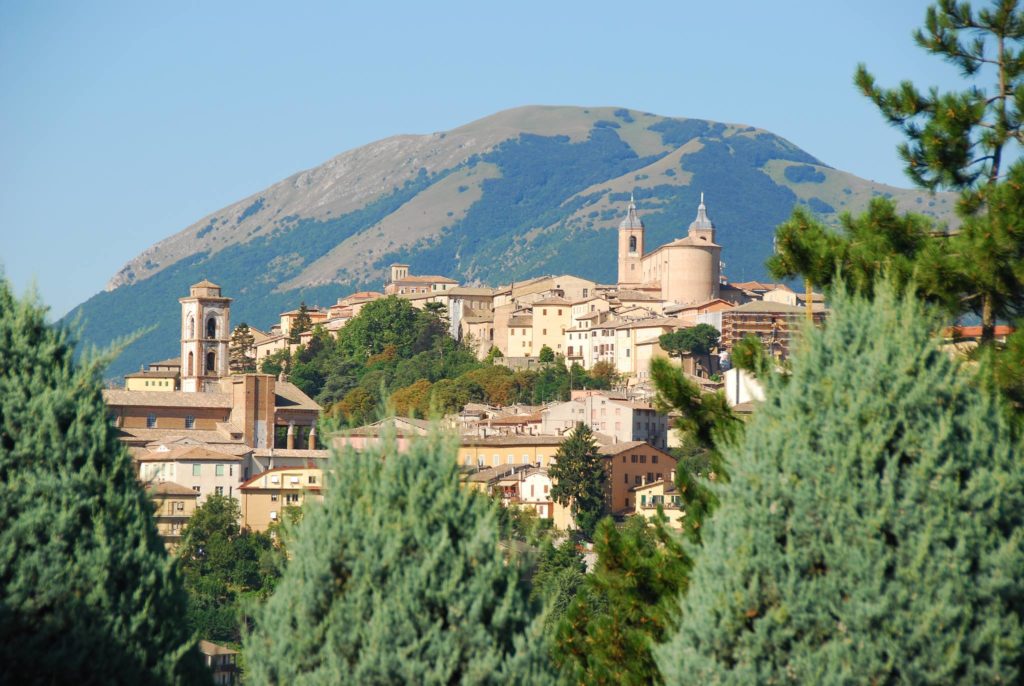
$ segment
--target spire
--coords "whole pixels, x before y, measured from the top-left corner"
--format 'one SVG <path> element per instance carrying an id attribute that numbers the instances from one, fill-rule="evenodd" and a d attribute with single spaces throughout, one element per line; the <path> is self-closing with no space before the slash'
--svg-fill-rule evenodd
<path id="1" fill-rule="evenodd" d="M 704 200 L 704 193 L 701 191 L 700 199 L 696 219 L 691 223 L 689 228 L 691 232 L 697 230 L 714 231 L 714 225 L 708 216 Z"/>
<path id="2" fill-rule="evenodd" d="M 638 215 L 633 192 L 630 195 L 630 200 L 627 211 L 627 216 L 622 221 L 619 226 L 619 230 L 628 229 L 643 229 L 644 227 L 642 220 L 640 219 Z"/>

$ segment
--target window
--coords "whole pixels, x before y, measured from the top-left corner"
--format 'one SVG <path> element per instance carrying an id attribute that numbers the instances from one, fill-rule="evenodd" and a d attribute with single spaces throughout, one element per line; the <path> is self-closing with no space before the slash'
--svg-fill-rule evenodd
<path id="1" fill-rule="evenodd" d="M 638 457 L 635 453 L 630 456 L 630 462 L 636 464 L 638 461 Z"/>
<path id="2" fill-rule="evenodd" d="M 543 310 L 542 308 L 542 313 L 545 317 L 547 315 L 547 311 L 545 307 Z"/>
<path id="3" fill-rule="evenodd" d="M 639 459 L 641 464 L 646 464 L 646 455 L 640 455 Z"/>
<path id="4" fill-rule="evenodd" d="M 184 510 L 184 502 L 182 501 L 176 501 L 174 504 L 174 509 L 179 512 Z"/>
<path id="5" fill-rule="evenodd" d="M 653 478 L 653 473 L 648 472 L 647 475 L 647 481 L 648 483 L 652 483 L 654 479 Z"/>
<path id="6" fill-rule="evenodd" d="M 587 298 L 588 297 L 589 289 L 585 288 L 583 289 L 582 290 L 582 296 L 583 298 Z"/>
<path id="7" fill-rule="evenodd" d="M 193 352 L 189 352 L 187 362 L 187 376 L 191 377 L 194 373 L 194 357 Z"/>
<path id="8" fill-rule="evenodd" d="M 149 413 L 147 416 L 147 425 L 146 423 L 147 428 L 155 428 L 157 425 L 157 415 L 154 413 Z"/>
<path id="9" fill-rule="evenodd" d="M 222 464 L 217 464 L 215 467 L 215 476 L 224 476 L 224 465 Z"/>
<path id="10" fill-rule="evenodd" d="M 625 484 L 629 485 L 629 476 L 628 474 L 624 474 L 624 480 Z"/>
<path id="11" fill-rule="evenodd" d="M 199 493 L 201 493 L 201 487 L 197 485 L 193 485 L 195 486 L 192 486 L 192 490 L 198 494 Z"/>
<path id="12" fill-rule="evenodd" d="M 270 519 L 273 521 L 277 520 L 277 512 L 275 511 L 271 511 L 270 514 Z"/>
<path id="13" fill-rule="evenodd" d="M 187 339 L 195 339 L 195 322 L 194 317 L 190 315 L 188 320 L 187 329 Z"/>
<path id="14" fill-rule="evenodd" d="M 201 476 L 201 464 L 197 463 L 192 465 L 192 475 L 195 476 Z"/>
<path id="15" fill-rule="evenodd" d="M 561 316 L 562 314 L 562 309 L 559 308 L 558 311 L 558 315 Z"/>
<path id="16" fill-rule="evenodd" d="M 223 496 L 223 487 L 221 486 L 216 486 L 215 489 L 215 494 L 219 496 Z"/>
<path id="17" fill-rule="evenodd" d="M 195 422 L 195 417 L 191 415 L 187 415 L 185 418 L 185 429 L 193 429 Z"/>
<path id="18" fill-rule="evenodd" d="M 207 320 L 206 332 L 207 334 L 206 338 L 211 339 L 216 338 L 216 319 L 212 317 Z"/>
<path id="19" fill-rule="evenodd" d="M 211 351 L 207 353 L 206 358 L 206 370 L 208 373 L 214 371 L 216 366 L 216 358 L 215 353 Z"/>
<path id="20" fill-rule="evenodd" d="M 229 476 L 233 476 L 234 471 L 233 469 L 233 465 L 229 465 Z"/>
<path id="21" fill-rule="evenodd" d="M 629 236 L 629 252 L 636 252 L 637 248 L 637 240 L 636 236 Z"/>
<path id="22" fill-rule="evenodd" d="M 651 459 L 652 464 L 658 464 L 658 455 L 653 455 L 652 454 Z"/>
<path id="23" fill-rule="evenodd" d="M 308 483 L 311 484 L 315 484 L 316 482 L 316 477 L 315 475 L 312 475 L 308 476 Z"/>
<path id="24" fill-rule="evenodd" d="M 271 494 L 270 497 L 271 502 L 277 502 L 278 500 L 278 495 L 276 494 Z"/>
<path id="25" fill-rule="evenodd" d="M 641 485 L 642 479 L 641 475 L 635 475 L 634 480 L 634 484 L 637 485 Z"/>

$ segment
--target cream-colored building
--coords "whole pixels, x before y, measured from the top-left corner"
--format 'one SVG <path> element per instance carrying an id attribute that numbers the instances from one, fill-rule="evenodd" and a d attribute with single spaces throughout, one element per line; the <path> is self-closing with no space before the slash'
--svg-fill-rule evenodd
<path id="1" fill-rule="evenodd" d="M 447 290 L 458 286 L 458 282 L 447 277 L 435 275 L 418 276 L 409 274 L 409 265 L 397 263 L 390 265 L 390 280 L 385 286 L 384 291 L 385 295 L 420 294 L 434 293 Z"/>
<path id="2" fill-rule="evenodd" d="M 652 405 L 617 397 L 606 391 L 573 390 L 571 400 L 549 406 L 541 411 L 542 420 L 540 430 L 542 434 L 562 435 L 572 430 L 581 421 L 594 432 L 606 436 L 619 443 L 643 441 L 660 448 L 666 448 L 668 437 L 668 416 L 659 413 Z"/>
<path id="3" fill-rule="evenodd" d="M 715 228 L 708 216 L 702 193 L 696 219 L 690 225 L 687 236 L 663 245 L 648 253 L 644 253 L 644 225 L 637 212 L 635 203 L 631 200 L 626 217 L 619 226 L 619 242 L 618 283 L 619 287 L 647 290 L 657 286 L 660 300 L 667 303 L 696 303 L 719 297 L 721 246 L 715 243 Z"/>
<path id="4" fill-rule="evenodd" d="M 242 456 L 218 451 L 199 445 L 187 445 L 172 449 L 157 449 L 151 452 L 134 454 L 134 461 L 138 467 L 138 479 L 145 485 L 156 485 L 169 482 L 191 489 L 197 496 L 196 503 L 201 506 L 209 495 L 220 495 L 228 497 L 237 497 L 237 490 L 242 481 Z"/>
<path id="5" fill-rule="evenodd" d="M 503 435 L 486 437 L 466 436 L 461 437 L 457 463 L 466 468 L 493 468 L 505 465 L 532 466 L 548 469 L 564 438 L 560 435 Z"/>
<path id="6" fill-rule="evenodd" d="M 300 507 L 308 500 L 322 501 L 323 471 L 317 468 L 278 467 L 262 473 L 241 484 L 239 490 L 241 495 L 242 527 L 257 531 L 266 531 L 271 524 L 279 522 L 285 515 L 286 507 Z"/>
<path id="7" fill-rule="evenodd" d="M 677 461 L 672 455 L 649 444 L 642 441 L 632 441 L 599 447 L 601 454 L 605 456 L 608 477 L 607 484 L 607 495 L 610 511 L 615 514 L 619 515 L 632 513 L 635 502 L 634 487 L 641 486 L 658 480 L 673 479 Z"/>
<path id="8" fill-rule="evenodd" d="M 545 346 L 549 348 L 556 354 L 565 354 L 566 350 L 564 346 L 566 330 L 571 327 L 572 317 L 572 302 L 561 297 L 553 296 L 533 302 L 532 307 L 533 339 L 531 356 L 539 356 L 541 351 Z"/>
<path id="9" fill-rule="evenodd" d="M 229 375 L 230 308 L 231 298 L 223 297 L 219 286 L 206 279 L 191 286 L 189 296 L 180 298 L 182 316 L 181 345 L 181 374 L 180 389 L 185 392 L 199 392 L 213 389 L 221 379 Z"/>
<path id="10" fill-rule="evenodd" d="M 638 359 L 637 343 L 647 343 L 652 340 L 656 340 L 663 334 L 672 332 L 679 328 L 679 320 L 672 318 L 652 318 L 625 322 L 615 327 L 614 358 L 616 369 L 622 375 L 642 380 L 648 378 L 650 357 L 645 360 L 646 366 Z"/>
<path id="11" fill-rule="evenodd" d="M 178 386 L 179 373 L 175 371 L 156 371 L 145 370 L 125 375 L 125 389 L 133 391 L 176 391 Z"/>
<path id="12" fill-rule="evenodd" d="M 682 530 L 682 521 L 686 514 L 682 507 L 681 497 L 676 488 L 673 476 L 638 486 L 633 487 L 634 515 L 640 515 L 652 520 L 657 514 L 658 508 L 660 507 L 670 526 L 678 530 Z"/>

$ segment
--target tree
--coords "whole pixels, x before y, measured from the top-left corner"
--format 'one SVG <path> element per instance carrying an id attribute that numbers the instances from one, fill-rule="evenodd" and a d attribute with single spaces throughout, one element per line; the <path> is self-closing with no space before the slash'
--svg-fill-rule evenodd
<path id="1" fill-rule="evenodd" d="M 249 326 L 244 322 L 236 326 L 232 334 L 229 346 L 229 366 L 231 373 L 240 374 L 255 373 L 256 369 L 255 358 L 253 354 L 255 338 Z"/>
<path id="2" fill-rule="evenodd" d="M 378 412 L 377 401 L 374 395 L 362 387 L 358 387 L 351 390 L 335 407 L 332 413 L 335 418 L 344 418 L 348 426 L 352 427 L 364 425 L 376 420 Z"/>
<path id="3" fill-rule="evenodd" d="M 555 353 L 549 346 L 545 345 L 539 350 L 538 361 L 543 365 L 549 365 L 554 363 L 555 359 Z"/>
<path id="4" fill-rule="evenodd" d="M 610 389 L 619 383 L 619 375 L 614 363 L 602 360 L 595 363 L 591 368 L 588 375 L 592 383 L 592 388 L 599 389 Z"/>
<path id="5" fill-rule="evenodd" d="M 308 507 L 288 546 L 294 554 L 272 598 L 257 611 L 255 630 L 244 639 L 248 671 L 256 683 L 407 683 L 440 684 L 530 683 L 545 666 L 540 631 L 531 631 L 526 587 L 520 582 L 518 564 L 507 562 L 499 548 L 496 506 L 488 497 L 460 486 L 455 445 L 436 433 L 412 443 L 408 451 L 397 451 L 394 435 L 368 450 L 334 455 L 327 473 L 322 506 Z"/>
<path id="6" fill-rule="evenodd" d="M 69 331 L 46 324 L 46 309 L 29 298 L 17 301 L 5 280 L 0 279 L 0 683 L 206 683 L 210 680 L 185 623 L 187 596 L 154 526 L 152 503 L 136 480 L 130 455 L 118 440 L 101 393 L 104 359 L 87 356 L 77 363 Z"/>
<path id="7" fill-rule="evenodd" d="M 390 402 L 396 413 L 402 416 L 417 417 L 426 417 L 430 412 L 430 405 L 432 384 L 429 380 L 421 379 L 408 386 L 401 388 L 391 395 Z"/>
<path id="8" fill-rule="evenodd" d="M 300 342 L 300 334 L 312 330 L 312 320 L 307 306 L 302 300 L 297 314 L 289 329 L 290 335 L 289 342 L 294 344 Z"/>
<path id="9" fill-rule="evenodd" d="M 738 444 L 725 448 L 733 478 L 721 487 L 721 504 L 707 528 L 684 601 L 679 632 L 658 655 L 668 683 L 1019 683 L 1024 676 L 1024 578 L 1024 463 L 995 398 L 932 339 L 937 324 L 917 300 L 884 283 L 876 288 L 874 302 L 837 290 L 829 326 L 809 332 L 794 359 L 788 382 L 767 381 L 767 396 Z"/>
<path id="10" fill-rule="evenodd" d="M 599 453 L 592 431 L 586 424 L 578 423 L 562 442 L 555 455 L 555 461 L 549 468 L 549 474 L 554 484 L 551 490 L 552 499 L 564 506 L 568 506 L 578 529 L 587 539 L 591 538 L 599 520 L 603 517 L 606 511 L 605 487 L 607 476 L 604 459 Z"/>
<path id="11" fill-rule="evenodd" d="M 406 300 L 393 296 L 388 296 L 371 302 L 362 307 L 359 313 L 342 328 L 339 334 L 339 343 L 342 350 L 348 354 L 364 359 L 368 356 L 381 353 L 388 345 L 394 345 L 400 357 L 409 357 L 416 352 L 413 348 L 418 336 L 417 322 L 419 318 L 418 311 Z"/>
<path id="12" fill-rule="evenodd" d="M 538 557 L 537 566 L 532 579 L 531 600 L 543 603 L 546 610 L 545 627 L 550 632 L 556 628 L 583 584 L 586 574 L 586 565 L 575 541 L 571 537 L 567 537 L 557 548 L 548 540 L 543 543 Z"/>
<path id="13" fill-rule="evenodd" d="M 978 280 L 974 265 L 998 263 L 1001 272 L 1021 255 L 1020 236 L 1016 231 L 978 241 L 1002 210 L 991 204 L 993 188 L 1000 183 L 1016 146 L 1024 142 L 1021 126 L 1024 115 L 1024 59 L 1024 14 L 1018 8 L 1018 0 L 998 0 L 989 8 L 974 11 L 967 2 L 941 0 L 927 11 L 924 29 L 915 31 L 914 38 L 920 47 L 957 67 L 966 80 L 988 79 L 991 90 L 973 85 L 965 91 L 941 93 L 933 88 L 926 95 L 908 81 L 893 89 L 880 88 L 862 63 L 857 69 L 854 80 L 862 92 L 875 103 L 884 117 L 907 137 L 898 148 L 908 175 L 919 186 L 933 190 L 945 188 L 963 192 L 959 210 L 976 220 L 966 222 L 962 234 L 950 241 L 957 244 L 950 252 L 963 254 L 957 264 L 967 267 L 962 274 L 973 309 L 981 313 L 984 343 L 993 341 L 995 321 L 1000 317 L 1000 289 L 987 280 Z"/>
<path id="14" fill-rule="evenodd" d="M 719 345 L 720 333 L 714 326 L 702 323 L 694 326 L 663 334 L 659 338 L 659 345 L 671 356 L 680 357 L 684 354 L 688 354 L 705 357 L 705 369 L 710 375 L 711 369 L 710 353 Z"/>
<path id="15" fill-rule="evenodd" d="M 571 682 L 580 684 L 635 685 L 659 684 L 663 681 L 652 651 L 654 645 L 663 641 L 674 628 L 679 609 L 678 596 L 685 589 L 691 562 L 674 536 L 668 532 L 663 517 L 650 524 L 643 516 L 633 516 L 620 531 L 608 517 L 598 525 L 595 540 L 597 562 L 593 573 L 587 576 L 557 628 L 552 651 L 556 662 Z"/>
<path id="16" fill-rule="evenodd" d="M 242 634 L 242 604 L 245 599 L 267 597 L 280 573 L 274 564 L 267 564 L 274 556 L 273 543 L 266 533 L 242 530 L 239 525 L 241 513 L 237 499 L 212 494 L 194 513 L 185 526 L 177 554 L 185 580 L 185 586 L 190 595 L 189 624 L 192 631 L 209 640 L 239 642 Z"/>

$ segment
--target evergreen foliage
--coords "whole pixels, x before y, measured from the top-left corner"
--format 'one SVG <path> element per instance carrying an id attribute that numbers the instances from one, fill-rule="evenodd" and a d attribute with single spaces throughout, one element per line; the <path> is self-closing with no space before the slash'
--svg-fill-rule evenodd
<path id="1" fill-rule="evenodd" d="M 547 540 L 542 544 L 532 579 L 531 600 L 542 603 L 546 611 L 544 619 L 545 629 L 550 632 L 556 628 L 583 584 L 586 574 L 586 567 L 576 541 L 568 537 L 557 547 Z"/>
<path id="2" fill-rule="evenodd" d="M 709 482 L 729 480 L 729 469 L 722 451 L 729 445 L 735 442 L 742 433 L 743 425 L 730 408 L 723 392 L 703 393 L 700 386 L 663 358 L 655 358 L 651 363 L 651 377 L 656 390 L 655 405 L 662 413 L 679 413 L 674 427 L 681 435 L 683 447 L 673 451 L 677 461 L 675 480 L 686 514 L 683 523 L 684 531 L 695 542 L 700 542 L 703 523 L 718 505 L 718 496 Z"/>
<path id="3" fill-rule="evenodd" d="M 957 257 L 951 264 L 955 279 L 950 283 L 967 307 L 982 317 L 982 343 L 993 343 L 995 322 L 1009 313 L 1020 314 L 1024 305 L 1024 277 L 1019 266 L 1024 252 L 1022 183 L 1024 176 L 1021 160 L 1015 158 L 1024 139 L 1024 14 L 1017 0 L 993 0 L 988 7 L 976 10 L 968 3 L 955 0 L 941 0 L 927 10 L 924 28 L 914 32 L 915 42 L 926 51 L 955 66 L 967 81 L 989 80 L 989 89 L 973 84 L 961 92 L 920 91 L 907 80 L 894 89 L 880 88 L 864 65 L 859 65 L 854 79 L 859 88 L 879 109 L 883 116 L 907 137 L 898 148 L 908 175 L 918 186 L 932 190 L 946 188 L 963 192 L 957 211 L 966 219 L 962 232 L 950 239 L 948 251 Z"/>
<path id="4" fill-rule="evenodd" d="M 300 334 L 312 330 L 312 320 L 307 306 L 302 300 L 297 314 L 295 318 L 292 322 L 289 328 L 290 335 L 289 340 L 290 343 L 298 343 L 300 340 Z"/>
<path id="5" fill-rule="evenodd" d="M 685 588 L 691 563 L 677 540 L 667 529 L 663 518 L 650 523 L 643 516 L 630 517 L 623 529 L 617 529 L 609 517 L 600 523 L 595 536 L 596 566 L 592 574 L 588 575 L 558 626 L 552 650 L 556 662 L 570 682 L 579 684 L 642 685 L 663 683 L 652 649 L 655 644 L 662 642 L 674 627 L 678 612 L 678 596 Z"/>
<path id="6" fill-rule="evenodd" d="M 710 353 L 719 345 L 720 333 L 714 326 L 703 323 L 694 326 L 663 334 L 659 338 L 659 344 L 670 356 L 681 357 L 685 354 L 704 357 L 704 366 L 707 372 L 711 372 Z"/>
<path id="7" fill-rule="evenodd" d="M 454 444 L 436 433 L 414 442 L 408 451 L 398 452 L 393 435 L 368 451 L 335 455 L 327 472 L 323 505 L 308 506 L 288 545 L 293 556 L 272 598 L 257 612 L 255 628 L 245 639 L 248 672 L 257 683 L 487 684 L 543 682 L 546 664 L 538 627 L 532 628 L 527 590 L 520 581 L 518 565 L 506 561 L 498 546 L 497 507 L 491 500 L 460 485 Z"/>
<path id="8" fill-rule="evenodd" d="M 584 537 L 591 538 L 598 523 L 607 511 L 606 488 L 607 475 L 604 458 L 600 455 L 592 430 L 580 421 L 560 445 L 549 468 L 549 474 L 554 484 L 551 490 L 551 498 L 564 506 L 569 507 L 576 526 Z"/>
<path id="9" fill-rule="evenodd" d="M 232 373 L 237 374 L 254 373 L 256 369 L 255 361 L 253 352 L 255 339 L 249 326 L 244 322 L 236 326 L 232 334 L 229 345 L 229 368 Z"/>
<path id="10" fill-rule="evenodd" d="M 249 600 L 268 597 L 280 573 L 279 567 L 284 561 L 268 534 L 241 529 L 238 523 L 241 517 L 238 500 L 224 496 L 212 495 L 194 513 L 184 529 L 181 544 L 176 552 L 190 598 L 188 617 L 190 629 L 197 635 L 207 640 L 237 643 L 241 641 L 243 605 Z"/>
<path id="11" fill-rule="evenodd" d="M 1024 670 L 1024 462 L 992 395 L 971 382 L 969 376 L 932 338 L 936 325 L 913 297 L 898 295 L 893 285 L 880 285 L 873 302 L 837 290 L 833 316 L 823 331 L 808 331 L 785 384 L 768 378 L 766 399 L 752 419 L 740 444 L 726 449 L 733 478 L 720 488 L 721 506 L 709 524 L 682 608 L 680 631 L 658 656 L 669 684 L 739 684 L 1020 683 Z"/>
<path id="12" fill-rule="evenodd" d="M 136 480 L 131 460 L 110 422 L 101 392 L 102 361 L 92 357 L 78 364 L 73 360 L 74 345 L 66 330 L 46 325 L 46 309 L 29 299 L 16 300 L 5 280 L 0 279 L 0 682 L 26 684 L 133 684 L 204 683 L 210 680 L 185 624 L 186 594 L 152 522 L 153 505 Z"/>

